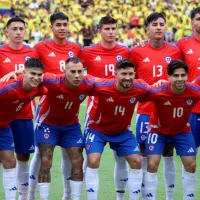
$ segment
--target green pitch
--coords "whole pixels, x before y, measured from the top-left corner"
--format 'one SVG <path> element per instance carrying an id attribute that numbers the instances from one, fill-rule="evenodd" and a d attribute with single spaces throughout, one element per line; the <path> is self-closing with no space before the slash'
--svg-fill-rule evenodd
<path id="1" fill-rule="evenodd" d="M 102 156 L 99 172 L 100 183 L 99 194 L 99 200 L 115 200 L 115 189 L 113 177 L 114 161 L 113 155 L 111 150 L 110 150 L 108 145 L 107 145 Z M 49 200 L 61 200 L 63 191 L 62 180 L 60 170 L 61 157 L 60 148 L 56 147 L 54 154 L 53 167 L 51 170 L 52 180 L 50 193 Z M 182 200 L 182 186 L 181 175 L 182 167 L 179 156 L 175 156 L 176 166 L 176 173 L 177 171 L 176 180 L 175 196 L 174 200 Z M 162 170 L 163 171 L 162 161 L 158 171 L 159 179 L 159 183 L 157 191 L 157 200 L 165 200 L 165 190 Z M 200 200 L 200 170 L 198 164 L 200 161 L 198 158 L 197 160 L 197 189 L 196 196 L 195 200 Z M 84 102 L 81 106 L 80 115 L 80 121 L 83 126 L 84 119 L 86 107 Z M 2 170 L 1 168 L 0 183 L 0 200 L 4 200 L 4 194 L 2 182 Z M 135 132 L 135 115 L 132 122 L 133 131 Z M 82 199 L 82 200 L 86 200 L 86 193 L 84 189 Z M 127 189 L 125 199 L 128 200 L 128 191 Z M 37 200 L 39 200 L 39 195 L 37 191 Z"/>

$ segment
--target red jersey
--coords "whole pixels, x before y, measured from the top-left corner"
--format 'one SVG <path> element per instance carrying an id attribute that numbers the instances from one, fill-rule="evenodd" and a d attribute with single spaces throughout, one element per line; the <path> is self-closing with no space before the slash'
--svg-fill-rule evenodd
<path id="1" fill-rule="evenodd" d="M 170 83 L 166 83 L 161 86 L 157 88 L 153 88 L 148 90 L 147 95 L 148 99 L 149 99 L 154 102 L 155 110 L 155 111 L 151 113 L 150 123 L 151 131 L 152 132 L 160 133 L 170 135 L 174 135 L 185 132 L 190 132 L 190 126 L 188 122 L 189 117 L 192 109 L 196 103 L 200 100 L 200 87 L 196 85 L 191 83 L 187 83 L 185 91 L 181 94 L 176 94 L 172 92 L 170 86 L 171 88 Z"/>
<path id="2" fill-rule="evenodd" d="M 182 58 L 180 49 L 175 45 L 170 43 L 165 42 L 162 48 L 153 48 L 148 41 L 144 48 L 140 46 L 139 47 L 135 47 L 131 52 L 130 58 L 135 65 L 136 74 L 136 78 L 142 79 L 146 81 L 149 85 L 151 85 L 161 79 L 163 79 L 167 80 L 168 78 L 167 71 L 167 67 L 169 63 L 173 60 Z M 147 102 L 143 103 L 139 103 L 137 113 L 142 114 L 150 115 L 153 110 L 153 104 L 150 102 Z"/>
<path id="3" fill-rule="evenodd" d="M 77 88 L 73 90 L 67 87 L 66 83 L 66 79 L 65 75 L 56 75 L 49 73 L 45 73 L 43 76 L 43 84 L 48 90 L 48 94 L 44 101 L 41 109 L 39 113 L 39 124 L 42 123 L 59 126 L 62 126 L 74 124 L 78 122 L 78 117 L 80 104 L 81 104 L 92 89 L 94 85 L 94 79 L 92 76 L 86 75 L 83 79 L 81 83 Z"/>
<path id="4" fill-rule="evenodd" d="M 193 36 L 188 36 L 190 37 L 185 37 L 181 39 L 177 42 L 177 46 L 179 46 L 181 50 L 182 54 L 184 60 L 188 66 L 189 67 L 188 80 L 190 82 L 194 81 L 197 77 L 198 76 L 200 76 L 200 50 L 199 52 L 200 46 L 200 41 L 198 40 Z M 196 113 L 200 113 L 200 103 L 199 103 L 193 108 L 192 112 Z"/>
<path id="5" fill-rule="evenodd" d="M 99 80 L 95 82 L 94 91 L 91 95 L 98 96 L 98 104 L 96 110 L 92 115 L 88 123 L 89 127 L 96 130 L 109 135 L 122 133 L 128 130 L 130 126 L 132 117 L 134 110 L 134 108 L 138 101 L 144 97 L 146 93 L 148 86 L 143 80 L 134 80 L 132 86 L 128 92 L 121 92 L 117 90 L 116 85 L 116 79 L 112 79 L 108 80 L 102 79 L 104 80 Z"/>
<path id="6" fill-rule="evenodd" d="M 11 80 L 7 83 L 0 83 L 0 111 L 1 109 L 0 118 L 0 129 L 6 128 L 10 123 L 14 120 L 21 110 L 25 109 L 28 104 L 33 100 L 35 96 L 39 96 L 47 93 L 47 89 L 41 86 L 34 88 L 29 91 L 25 91 L 23 87 L 23 79 L 19 78 L 17 81 Z"/>
<path id="7" fill-rule="evenodd" d="M 111 49 L 107 49 L 102 46 L 101 43 L 97 43 L 88 47 L 86 47 L 82 50 L 80 54 L 80 58 L 87 69 L 87 73 L 93 76 L 101 78 L 111 78 L 115 77 L 115 69 L 116 63 L 120 60 L 125 58 L 129 58 L 130 52 L 130 51 L 127 47 L 117 44 Z M 98 101 L 96 97 L 89 97 L 88 100 L 88 108 L 87 112 L 90 116 L 94 112 L 97 105 L 97 101 Z"/>
<path id="8" fill-rule="evenodd" d="M 19 50 L 15 50 L 9 47 L 9 45 L 4 45 L 0 46 L 0 77 L 2 77 L 10 72 L 15 71 L 23 70 L 24 68 L 24 64 L 27 59 L 32 58 L 30 57 L 36 58 L 38 57 L 37 53 L 34 49 L 27 45 L 25 45 Z M 35 103 L 34 101 L 29 104 L 28 104 L 26 108 L 22 110 L 16 118 L 19 119 L 32 119 L 34 115 L 35 109 Z"/>
<path id="9" fill-rule="evenodd" d="M 47 72 L 57 74 L 63 74 L 65 67 L 65 62 L 68 58 L 73 57 L 78 57 L 78 56 L 80 52 L 80 48 L 77 44 L 67 41 L 66 42 L 64 45 L 59 45 L 54 42 L 52 39 L 50 40 L 43 41 L 39 43 L 34 47 L 38 53 L 39 57 L 43 63 L 45 67 L 44 73 L 45 72 Z"/>

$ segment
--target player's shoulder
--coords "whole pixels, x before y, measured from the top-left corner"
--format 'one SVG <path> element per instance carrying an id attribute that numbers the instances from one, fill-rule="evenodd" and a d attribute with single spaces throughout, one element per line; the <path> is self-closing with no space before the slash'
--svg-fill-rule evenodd
<path id="1" fill-rule="evenodd" d="M 102 79 L 97 79 L 95 82 L 95 83 L 94 87 L 96 88 L 100 88 L 105 87 L 114 86 L 115 82 L 116 82 L 116 78 L 108 79 L 100 78 Z"/>
<path id="2" fill-rule="evenodd" d="M 192 40 L 193 38 L 192 34 L 191 36 L 186 36 L 182 38 L 177 41 L 177 45 L 185 44 L 186 43 Z"/>
<path id="3" fill-rule="evenodd" d="M 84 75 L 82 82 L 84 84 L 90 85 L 95 83 L 95 79 L 92 75 L 86 74 L 88 75 Z"/>
<path id="4" fill-rule="evenodd" d="M 149 85 L 143 80 L 141 79 L 135 79 L 132 85 L 133 85 L 133 87 L 145 90 L 147 90 Z"/>
<path id="5" fill-rule="evenodd" d="M 82 52 L 93 51 L 93 50 L 98 48 L 99 47 L 99 43 L 94 43 L 96 44 L 93 44 L 89 46 L 85 46 L 82 50 Z"/>
<path id="6" fill-rule="evenodd" d="M 144 46 L 139 45 L 135 45 L 131 50 L 131 54 L 139 53 L 144 51 L 145 50 L 149 48 L 148 41 L 145 41 L 144 44 Z"/>
<path id="7" fill-rule="evenodd" d="M 43 76 L 43 83 L 48 84 L 60 84 L 64 82 L 65 82 L 65 75 L 58 75 L 51 73 L 44 73 Z"/>
<path id="8" fill-rule="evenodd" d="M 147 94 L 152 94 L 161 93 L 169 90 L 169 82 L 165 83 L 158 87 L 152 87 L 148 89 Z"/>
<path id="9" fill-rule="evenodd" d="M 7 82 L 1 83 L 0 84 L 0 94 L 1 96 L 18 88 L 22 85 L 22 78 L 24 77 L 20 76 L 17 80 L 11 79 Z"/>
<path id="10" fill-rule="evenodd" d="M 188 87 L 190 91 L 199 92 L 200 92 L 200 86 L 198 84 L 194 83 L 187 82 L 186 87 L 187 85 L 187 89 Z"/>
<path id="11" fill-rule="evenodd" d="M 41 41 L 34 45 L 36 46 L 33 47 L 37 47 L 35 48 L 43 46 L 48 45 L 52 42 L 52 39 L 45 39 L 47 40 L 43 40 Z"/>
<path id="12" fill-rule="evenodd" d="M 171 49 L 173 49 L 180 50 L 178 46 L 174 43 L 169 42 L 165 42 L 166 46 Z"/>
<path id="13" fill-rule="evenodd" d="M 7 44 L 3 44 L 1 45 L 0 46 L 0 50 L 1 50 L 5 49 L 8 45 Z"/>

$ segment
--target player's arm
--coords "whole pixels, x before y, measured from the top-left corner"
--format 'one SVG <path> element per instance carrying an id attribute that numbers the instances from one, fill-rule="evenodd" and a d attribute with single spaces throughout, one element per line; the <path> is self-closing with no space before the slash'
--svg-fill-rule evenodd
<path id="1" fill-rule="evenodd" d="M 17 80 L 17 76 L 23 73 L 23 69 L 21 69 L 17 71 L 13 71 L 3 76 L 0 80 L 0 82 L 7 82 L 12 78 L 15 80 Z"/>

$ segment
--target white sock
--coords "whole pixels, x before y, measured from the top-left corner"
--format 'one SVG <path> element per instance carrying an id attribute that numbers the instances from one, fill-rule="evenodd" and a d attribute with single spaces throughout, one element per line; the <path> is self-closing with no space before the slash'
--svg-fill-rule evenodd
<path id="1" fill-rule="evenodd" d="M 40 200 L 48 200 L 49 193 L 50 189 L 50 183 L 44 182 L 46 183 L 42 182 L 44 183 L 38 183 L 38 187 L 40 195 Z"/>
<path id="2" fill-rule="evenodd" d="M 16 182 L 16 168 L 11 168 L 13 169 L 4 169 L 3 174 L 3 185 L 5 193 L 6 200 L 15 200 L 16 198 L 17 185 Z"/>
<path id="3" fill-rule="evenodd" d="M 182 179 L 183 193 L 183 199 L 186 200 L 194 200 L 194 197 L 196 189 L 196 173 L 191 173 L 184 171 L 184 178 Z"/>
<path id="4" fill-rule="evenodd" d="M 173 200 L 174 198 L 174 190 L 176 182 L 176 169 L 173 155 L 172 157 L 163 157 L 163 171 L 165 184 L 166 194 L 166 200 Z"/>
<path id="5" fill-rule="evenodd" d="M 61 166 L 62 178 L 64 189 L 62 200 L 63 198 L 63 200 L 71 198 L 71 190 L 70 185 L 71 169 L 72 167 L 71 162 L 69 158 L 65 149 L 63 148 L 61 148 L 62 157 L 61 162 Z"/>
<path id="6" fill-rule="evenodd" d="M 40 155 L 38 147 L 35 147 L 35 152 L 33 156 L 30 164 L 29 173 L 29 186 L 28 199 L 34 200 L 35 198 L 35 191 L 37 186 L 38 180 L 38 176 L 40 168 L 41 161 L 40 159 Z"/>
<path id="7" fill-rule="evenodd" d="M 70 180 L 70 183 L 72 195 L 72 199 L 75 200 L 80 200 L 81 198 L 83 185 L 83 181 L 74 181 Z"/>
<path id="8" fill-rule="evenodd" d="M 142 169 L 130 169 L 130 170 L 128 178 L 128 182 L 129 196 L 129 200 L 138 200 L 140 196 L 141 191 L 142 179 Z"/>
<path id="9" fill-rule="evenodd" d="M 94 169 L 87 167 L 85 176 L 85 180 L 87 196 L 88 200 L 97 200 L 98 198 L 99 181 L 98 172 L 98 168 Z"/>
<path id="10" fill-rule="evenodd" d="M 26 199 L 28 189 L 29 175 L 29 166 L 28 161 L 24 162 L 20 161 L 17 160 L 17 166 L 16 170 L 17 174 L 17 184 L 19 197 L 18 198 L 19 200 L 23 200 Z"/>
<path id="11" fill-rule="evenodd" d="M 145 195 L 145 200 L 155 200 L 156 198 L 156 191 L 158 183 L 157 173 L 151 173 L 147 171 L 145 175 L 144 183 L 145 185 L 145 191 L 144 189 Z"/>
<path id="12" fill-rule="evenodd" d="M 145 157 L 141 156 L 142 160 L 142 170 L 143 174 L 142 181 L 142 185 L 141 189 L 142 195 L 142 199 L 145 199 L 145 191 L 144 193 L 145 189 L 144 180 L 146 172 L 147 172 L 147 157 Z"/>
<path id="13" fill-rule="evenodd" d="M 114 156 L 115 160 L 114 176 L 114 180 L 116 188 L 117 196 L 117 200 L 124 200 L 124 195 L 126 188 L 126 187 L 128 180 L 128 176 L 129 168 L 127 163 L 124 157 L 119 157 L 116 155 L 116 151 L 113 151 Z"/>

